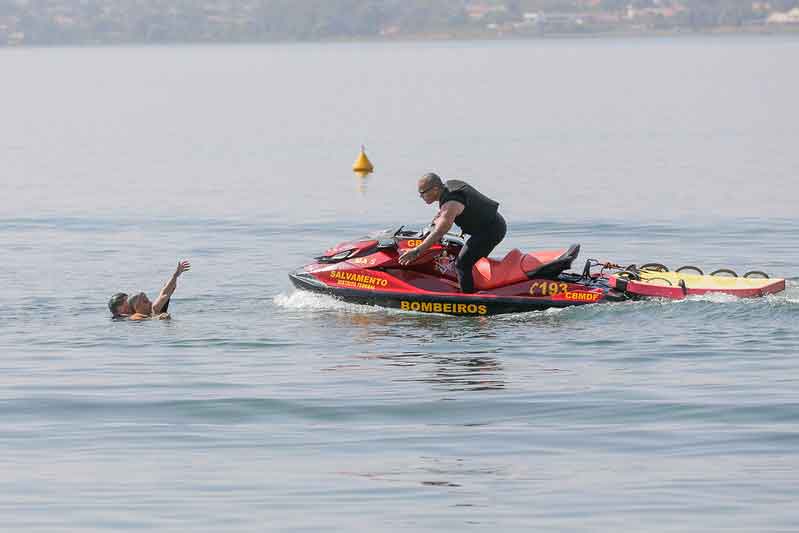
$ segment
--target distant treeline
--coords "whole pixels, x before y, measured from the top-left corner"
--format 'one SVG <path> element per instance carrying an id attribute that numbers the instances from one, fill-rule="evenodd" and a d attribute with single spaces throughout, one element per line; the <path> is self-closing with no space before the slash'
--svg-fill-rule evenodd
<path id="1" fill-rule="evenodd" d="M 388 32 L 415 33 L 439 30 L 444 28 L 461 27 L 469 23 L 463 0 L 455 0 L 263 0 L 259 6 L 258 29 L 261 35 L 268 37 L 309 39 L 333 37 L 373 36 Z"/>
<path id="2" fill-rule="evenodd" d="M 769 0 L 762 2 L 747 0 L 465 0 L 62 0 L 0 0 L 0 44 L 49 44 L 135 42 L 169 42 L 311 40 L 432 34 L 438 32 L 478 32 L 504 25 L 508 27 L 531 28 L 529 13 L 559 14 L 581 13 L 616 14 L 620 25 L 630 18 L 623 15 L 630 9 L 658 9 L 676 7 L 676 14 L 667 16 L 659 15 L 657 21 L 662 27 L 683 26 L 695 28 L 741 25 L 764 19 L 768 11 L 786 11 L 799 6 L 799 0 Z"/>

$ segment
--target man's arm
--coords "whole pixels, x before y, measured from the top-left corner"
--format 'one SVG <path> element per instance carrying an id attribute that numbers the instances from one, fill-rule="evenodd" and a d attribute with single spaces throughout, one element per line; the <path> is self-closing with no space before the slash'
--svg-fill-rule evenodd
<path id="1" fill-rule="evenodd" d="M 455 201 L 449 201 L 442 206 L 435 221 L 435 227 L 420 245 L 403 253 L 399 259 L 400 264 L 405 265 L 409 264 L 416 260 L 418 256 L 438 242 L 447 233 L 454 223 L 454 219 L 463 212 L 465 206 L 459 202 Z"/>
<path id="2" fill-rule="evenodd" d="M 152 312 L 155 316 L 161 313 L 172 295 L 176 289 L 177 283 L 177 278 L 184 272 L 190 270 L 190 263 L 184 260 L 179 262 L 175 271 L 162 289 L 152 306 Z"/>

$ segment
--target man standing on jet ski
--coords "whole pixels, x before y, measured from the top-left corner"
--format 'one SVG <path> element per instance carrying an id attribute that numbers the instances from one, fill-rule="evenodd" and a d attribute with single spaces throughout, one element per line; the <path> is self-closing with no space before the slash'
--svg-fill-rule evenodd
<path id="1" fill-rule="evenodd" d="M 400 264 L 405 265 L 412 263 L 425 251 L 438 242 L 450 229 L 454 223 L 460 227 L 463 233 L 470 235 L 460 252 L 456 262 L 456 269 L 462 293 L 475 293 L 472 269 L 478 260 L 489 255 L 506 234 L 506 224 L 504 219 L 498 212 L 499 203 L 482 194 L 467 183 L 459 180 L 448 180 L 444 183 L 436 173 L 427 173 L 418 180 L 418 190 L 422 199 L 428 204 L 439 201 L 439 211 L 433 222 L 434 228 L 420 245 L 403 253 L 399 259 Z"/>

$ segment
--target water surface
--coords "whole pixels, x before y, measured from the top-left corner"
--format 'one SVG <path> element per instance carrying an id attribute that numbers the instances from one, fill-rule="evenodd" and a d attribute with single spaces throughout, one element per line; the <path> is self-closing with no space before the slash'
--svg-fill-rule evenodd
<path id="1" fill-rule="evenodd" d="M 795 531 L 799 525 L 796 509 L 799 280 L 795 95 L 799 93 L 798 41 L 785 38 L 194 47 L 9 49 L 0 51 L 3 76 L 0 201 L 0 365 L 0 524 L 4 530 L 313 531 L 393 530 L 612 531 Z M 619 262 L 759 269 L 790 279 L 786 293 L 751 301 L 722 296 L 613 304 L 486 318 L 425 315 L 352 305 L 292 290 L 285 275 L 331 244 L 399 223 L 424 224 L 434 215 L 415 195 L 415 177 L 430 170 L 468 180 L 501 202 L 510 230 L 498 252 L 582 244 L 582 256 Z M 181 257 L 193 261 L 171 304 L 172 322 L 111 322 L 104 304 L 116 290 L 156 292 Z M 348 170 L 363 142 L 378 171 L 364 182 Z"/>

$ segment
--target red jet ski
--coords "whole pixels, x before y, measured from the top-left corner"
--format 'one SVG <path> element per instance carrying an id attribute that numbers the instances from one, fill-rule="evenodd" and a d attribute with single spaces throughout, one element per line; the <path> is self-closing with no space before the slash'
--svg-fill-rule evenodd
<path id="1" fill-rule="evenodd" d="M 473 270 L 476 293 L 466 294 L 460 292 L 454 263 L 464 243 L 461 237 L 449 233 L 412 263 L 403 267 L 397 260 L 404 251 L 420 245 L 429 233 L 408 230 L 402 227 L 385 231 L 334 246 L 310 264 L 289 275 L 296 288 L 329 294 L 346 301 L 388 307 L 417 312 L 462 315 L 486 315 L 557 308 L 628 299 L 624 292 L 612 288 L 605 277 L 590 273 L 589 262 L 582 274 L 567 272 L 579 253 L 580 245 L 573 245 L 566 249 L 523 253 L 517 249 L 511 250 L 503 259 L 485 258 L 478 261 Z"/>

